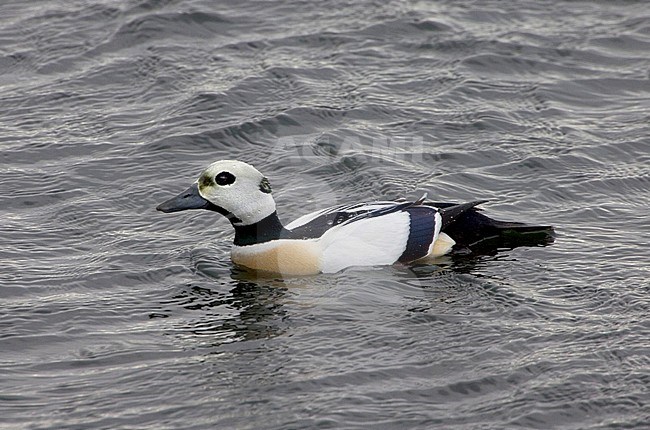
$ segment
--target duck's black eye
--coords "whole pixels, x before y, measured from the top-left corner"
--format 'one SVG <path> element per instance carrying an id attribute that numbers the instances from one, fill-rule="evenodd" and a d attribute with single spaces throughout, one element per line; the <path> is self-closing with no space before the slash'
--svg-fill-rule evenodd
<path id="1" fill-rule="evenodd" d="M 215 178 L 215 183 L 218 185 L 222 186 L 229 185 L 235 182 L 236 179 L 234 175 L 227 171 L 223 171 L 216 175 Z"/>

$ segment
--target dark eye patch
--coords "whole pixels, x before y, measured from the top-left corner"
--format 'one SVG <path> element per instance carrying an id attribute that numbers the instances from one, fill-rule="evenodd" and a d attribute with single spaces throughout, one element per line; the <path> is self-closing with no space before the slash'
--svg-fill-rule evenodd
<path id="1" fill-rule="evenodd" d="M 234 175 L 227 171 L 223 171 L 216 175 L 215 178 L 215 183 L 218 185 L 222 186 L 229 185 L 235 182 L 236 179 Z"/>

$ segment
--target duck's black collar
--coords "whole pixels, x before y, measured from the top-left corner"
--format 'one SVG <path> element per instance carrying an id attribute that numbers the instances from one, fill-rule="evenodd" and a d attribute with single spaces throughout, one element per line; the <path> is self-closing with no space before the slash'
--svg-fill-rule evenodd
<path id="1" fill-rule="evenodd" d="M 276 240 L 289 234 L 289 230 L 285 229 L 277 216 L 277 212 L 273 212 L 272 214 L 254 224 L 240 226 L 233 224 L 235 231 L 234 245 L 243 246 L 257 244 Z"/>

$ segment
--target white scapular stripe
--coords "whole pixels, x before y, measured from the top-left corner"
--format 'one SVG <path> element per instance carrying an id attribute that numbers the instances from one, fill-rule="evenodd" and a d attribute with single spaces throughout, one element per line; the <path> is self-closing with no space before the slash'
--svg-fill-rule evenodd
<path id="1" fill-rule="evenodd" d="M 292 230 L 306 224 L 323 215 L 336 212 L 353 212 L 370 211 L 389 206 L 393 206 L 397 203 L 386 201 L 377 201 L 379 202 L 335 206 L 305 214 L 286 225 L 285 228 Z"/>

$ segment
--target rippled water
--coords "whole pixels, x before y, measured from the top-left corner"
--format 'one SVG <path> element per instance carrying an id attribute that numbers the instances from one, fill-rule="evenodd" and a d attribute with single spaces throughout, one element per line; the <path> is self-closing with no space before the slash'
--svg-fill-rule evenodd
<path id="1" fill-rule="evenodd" d="M 165 428 L 508 428 L 644 428 L 650 420 L 650 311 L 648 203 L 650 199 L 650 12 L 645 1 L 609 2 L 516 1 L 360 2 L 61 1 L 4 1 L 0 7 L 0 295 L 0 428 L 68 429 Z M 350 201 L 419 196 L 424 191 L 439 200 L 490 199 L 485 211 L 498 218 L 556 225 L 558 237 L 551 247 L 505 250 L 496 255 L 450 260 L 437 266 L 373 268 L 300 279 L 256 279 L 232 266 L 227 255 L 232 232 L 226 220 L 209 213 L 159 214 L 153 207 L 189 184 L 207 163 L 228 157 L 254 163 L 273 183 L 281 218 L 287 221 L 320 207 Z"/>

